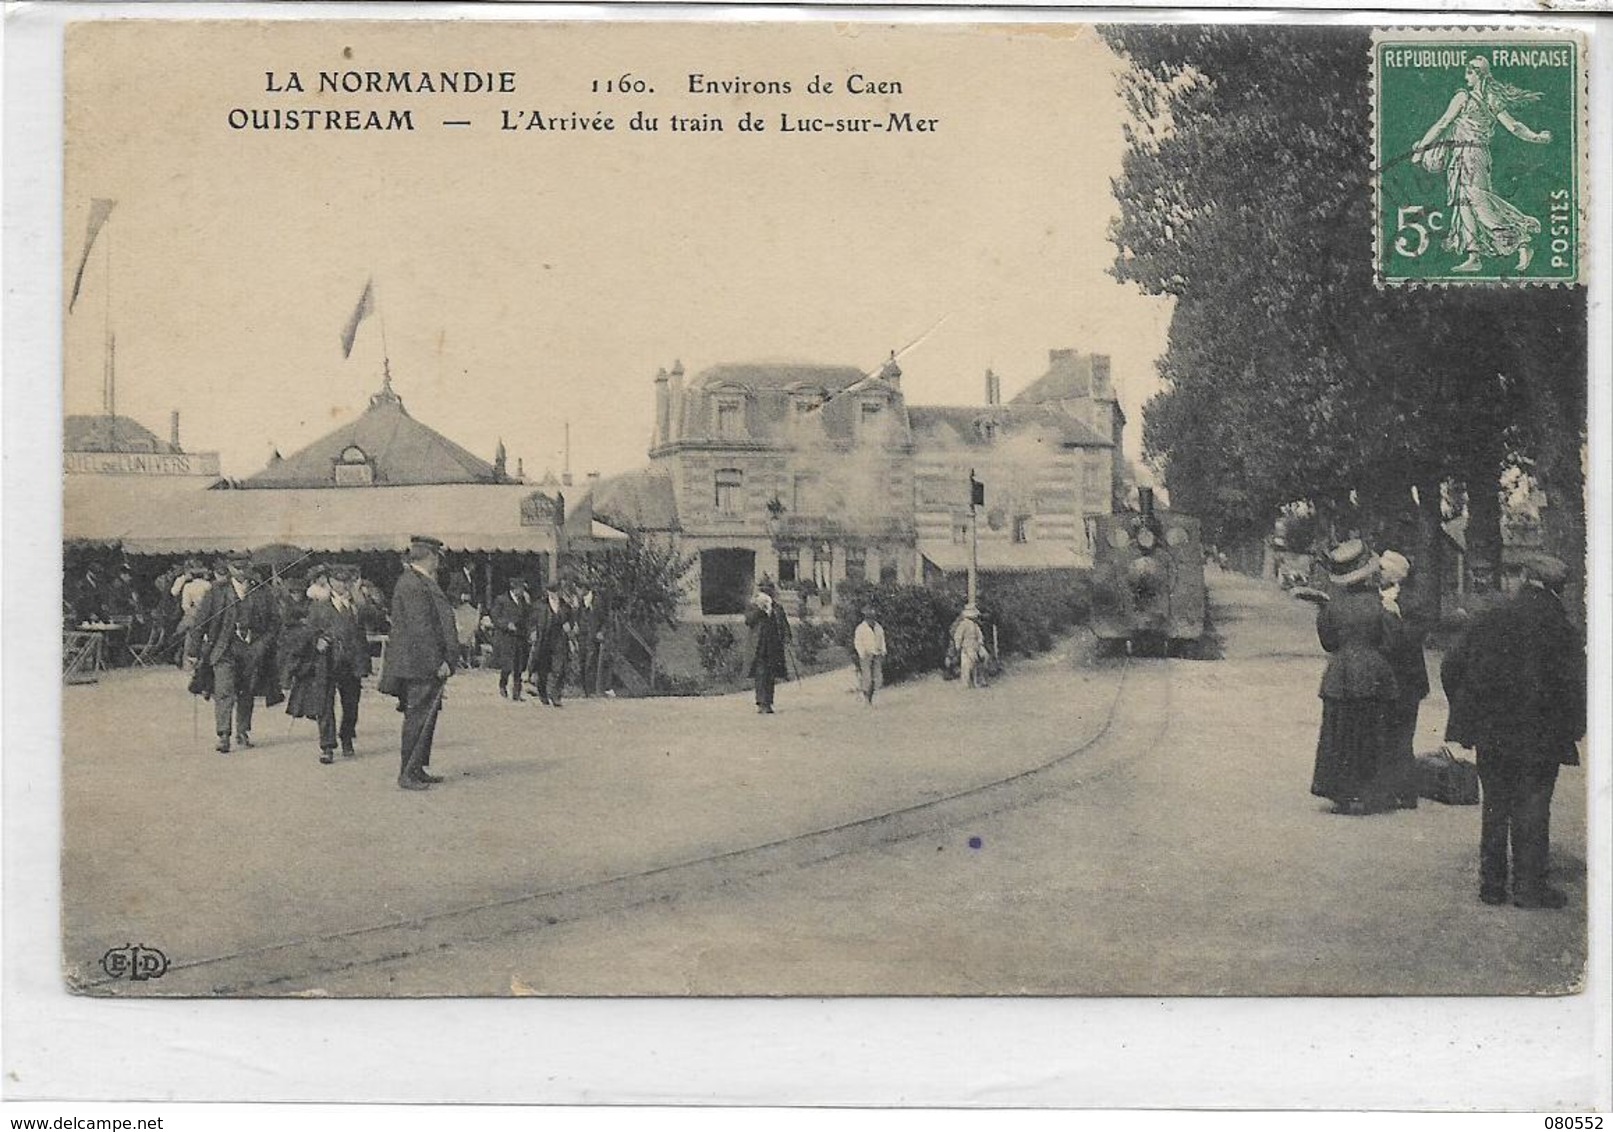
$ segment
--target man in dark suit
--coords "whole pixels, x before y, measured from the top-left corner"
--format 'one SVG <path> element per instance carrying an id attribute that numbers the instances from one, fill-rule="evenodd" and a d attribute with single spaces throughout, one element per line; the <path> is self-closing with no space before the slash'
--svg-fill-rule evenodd
<path id="1" fill-rule="evenodd" d="M 529 652 L 528 636 L 532 605 L 525 580 L 512 577 L 507 593 L 495 597 L 489 612 L 494 634 L 494 659 L 499 667 L 499 688 L 501 696 L 511 697 L 510 678 L 514 676 L 513 700 L 520 701 Z"/>
<path id="2" fill-rule="evenodd" d="M 326 573 L 327 596 L 309 601 L 298 662 L 309 679 L 308 685 L 317 699 L 305 707 L 317 710 L 322 764 L 332 764 L 339 739 L 343 757 L 353 757 L 363 678 L 372 670 L 367 631 L 353 592 L 359 577 L 356 567 L 334 564 Z M 340 705 L 340 726 L 337 714 L 338 701 Z"/>
<path id="3" fill-rule="evenodd" d="M 538 603 L 532 615 L 530 637 L 532 644 L 531 671 L 537 695 L 543 704 L 558 707 L 562 706 L 563 689 L 569 661 L 571 609 L 561 596 L 558 583 L 551 583 L 546 587 L 545 598 Z"/>
<path id="4" fill-rule="evenodd" d="M 394 588 L 391 604 L 391 629 L 378 688 L 384 693 L 399 696 L 404 712 L 399 783 L 401 789 L 420 790 L 444 779 L 428 771 L 437 716 L 440 710 L 446 681 L 454 673 L 459 647 L 452 607 L 435 579 L 444 545 L 437 539 L 415 535 L 405 556 L 406 565 Z"/>
<path id="5" fill-rule="evenodd" d="M 580 666 L 579 679 L 585 696 L 593 696 L 597 690 L 600 678 L 599 668 L 606 622 L 603 608 L 594 590 L 585 586 L 573 610 Z"/>
<path id="6" fill-rule="evenodd" d="M 1478 772 L 1483 790 L 1480 855 L 1481 900 L 1492 905 L 1506 902 L 1510 839 L 1513 904 L 1523 908 L 1563 908 L 1567 894 L 1548 883 L 1550 804 L 1560 765 L 1578 765 L 1577 743 L 1586 730 L 1586 663 L 1583 643 L 1560 599 L 1568 568 L 1560 560 L 1541 555 L 1526 564 L 1524 586 L 1510 602 L 1479 617 L 1441 671 L 1463 716 L 1456 736 L 1465 745 L 1476 747 Z"/>
<path id="7" fill-rule="evenodd" d="M 227 556 L 228 578 L 210 588 L 197 611 L 198 661 L 211 666 L 218 752 L 230 753 L 233 718 L 235 742 L 249 749 L 255 695 L 263 693 L 271 704 L 280 702 L 274 669 L 276 640 L 280 626 L 278 608 L 271 591 L 253 578 L 249 568 L 249 555 L 241 551 Z"/>

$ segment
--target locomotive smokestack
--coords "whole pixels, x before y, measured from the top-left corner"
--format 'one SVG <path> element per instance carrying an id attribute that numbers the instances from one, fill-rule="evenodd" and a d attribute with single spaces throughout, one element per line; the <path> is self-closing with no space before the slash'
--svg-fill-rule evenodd
<path id="1" fill-rule="evenodd" d="M 1139 510 L 1144 517 L 1152 518 L 1154 511 L 1154 495 L 1152 487 L 1139 487 L 1138 491 L 1139 497 Z"/>

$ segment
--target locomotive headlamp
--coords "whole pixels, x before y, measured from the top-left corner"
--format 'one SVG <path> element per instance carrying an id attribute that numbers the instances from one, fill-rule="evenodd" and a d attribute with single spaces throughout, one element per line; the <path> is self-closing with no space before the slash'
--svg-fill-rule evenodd
<path id="1" fill-rule="evenodd" d="M 1157 538 L 1152 528 L 1145 525 L 1140 528 L 1137 533 L 1137 544 L 1145 552 L 1151 551 L 1157 544 Z"/>

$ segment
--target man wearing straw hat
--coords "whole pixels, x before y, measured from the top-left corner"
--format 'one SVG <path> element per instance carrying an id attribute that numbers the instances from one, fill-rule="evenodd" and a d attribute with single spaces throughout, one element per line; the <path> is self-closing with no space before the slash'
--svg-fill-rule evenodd
<path id="1" fill-rule="evenodd" d="M 444 543 L 434 538 L 414 535 L 405 556 L 406 566 L 395 585 L 391 605 L 391 629 L 377 690 L 399 698 L 403 711 L 399 788 L 419 791 L 444 780 L 428 771 L 437 716 L 441 707 L 446 681 L 454 672 L 459 647 L 453 611 L 436 578 Z"/>
<path id="2" fill-rule="evenodd" d="M 1565 892 L 1549 884 L 1549 812 L 1559 766 L 1579 764 L 1577 743 L 1586 731 L 1586 663 L 1583 641 L 1568 617 L 1560 596 L 1569 571 L 1562 560 L 1540 554 L 1525 562 L 1524 586 L 1510 602 L 1479 617 L 1441 672 L 1465 712 L 1459 742 L 1475 747 L 1482 794 L 1480 853 L 1480 899 L 1487 904 L 1504 904 L 1508 897 L 1509 843 L 1512 903 L 1524 909 L 1561 908 L 1568 902 Z"/>

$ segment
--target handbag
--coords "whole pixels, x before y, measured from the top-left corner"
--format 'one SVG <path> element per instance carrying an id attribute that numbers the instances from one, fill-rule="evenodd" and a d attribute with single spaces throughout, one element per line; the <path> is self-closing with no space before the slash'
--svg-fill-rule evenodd
<path id="1" fill-rule="evenodd" d="M 1418 793 L 1421 797 L 1449 805 L 1477 805 L 1481 798 L 1480 783 L 1476 767 L 1472 762 L 1455 756 L 1448 747 L 1442 747 L 1437 751 L 1416 756 Z"/>

